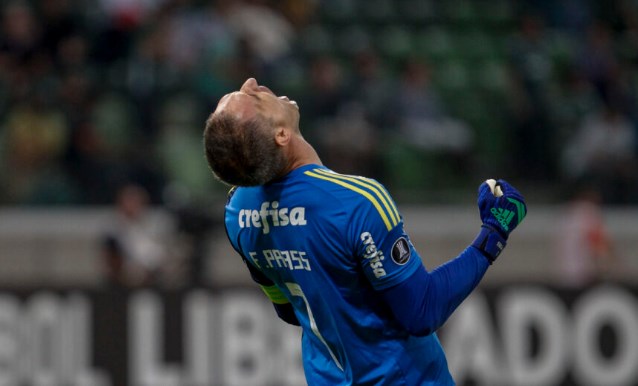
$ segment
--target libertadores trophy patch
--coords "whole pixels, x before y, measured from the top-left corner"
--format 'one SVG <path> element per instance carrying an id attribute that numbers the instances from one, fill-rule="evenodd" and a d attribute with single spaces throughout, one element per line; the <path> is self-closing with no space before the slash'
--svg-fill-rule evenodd
<path id="1" fill-rule="evenodd" d="M 391 254 L 394 262 L 400 265 L 404 265 L 409 261 L 411 253 L 408 241 L 405 237 L 401 237 L 396 240 L 392 248 Z"/>

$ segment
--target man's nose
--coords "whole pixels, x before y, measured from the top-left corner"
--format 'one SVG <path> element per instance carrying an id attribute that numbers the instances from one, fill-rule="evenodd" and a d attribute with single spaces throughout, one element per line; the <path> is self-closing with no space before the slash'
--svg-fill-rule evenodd
<path id="1" fill-rule="evenodd" d="M 253 90 L 257 89 L 258 85 L 258 84 L 255 78 L 248 78 L 244 83 L 241 88 L 241 91 Z"/>

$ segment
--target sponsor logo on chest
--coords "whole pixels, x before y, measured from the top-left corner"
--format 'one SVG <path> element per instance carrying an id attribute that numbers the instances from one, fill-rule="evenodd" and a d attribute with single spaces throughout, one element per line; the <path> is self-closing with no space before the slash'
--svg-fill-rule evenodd
<path id="1" fill-rule="evenodd" d="M 273 201 L 271 202 L 267 201 L 261 204 L 260 209 L 240 209 L 238 217 L 238 223 L 240 228 L 261 228 L 264 234 L 270 233 L 271 227 L 292 226 L 303 226 L 307 224 L 304 207 L 295 207 L 291 208 L 285 207 L 279 207 L 279 201 Z"/>

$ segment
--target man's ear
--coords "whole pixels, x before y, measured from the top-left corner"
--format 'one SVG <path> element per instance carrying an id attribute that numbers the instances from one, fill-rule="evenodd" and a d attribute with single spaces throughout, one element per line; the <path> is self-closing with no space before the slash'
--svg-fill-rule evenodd
<path id="1" fill-rule="evenodd" d="M 290 141 L 291 137 L 291 131 L 285 127 L 281 126 L 276 129 L 275 138 L 277 145 L 282 146 L 282 147 L 287 145 Z"/>

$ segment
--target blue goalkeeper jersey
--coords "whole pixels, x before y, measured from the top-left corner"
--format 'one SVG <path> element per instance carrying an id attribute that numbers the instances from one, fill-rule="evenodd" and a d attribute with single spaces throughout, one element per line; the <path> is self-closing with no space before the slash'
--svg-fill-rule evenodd
<path id="1" fill-rule="evenodd" d="M 422 266 L 422 262 L 404 229 L 402 219 L 392 199 L 384 187 L 373 179 L 338 174 L 320 165 L 307 165 L 294 170 L 282 178 L 263 186 L 237 188 L 229 198 L 226 208 L 225 221 L 227 233 L 233 246 L 248 263 L 279 289 L 293 306 L 296 317 L 303 329 L 302 346 L 304 371 L 310 386 L 362 385 L 455 385 L 448 370 L 443 350 L 435 333 L 421 337 L 409 335 L 395 319 L 388 305 L 377 292 L 401 283 Z"/>

